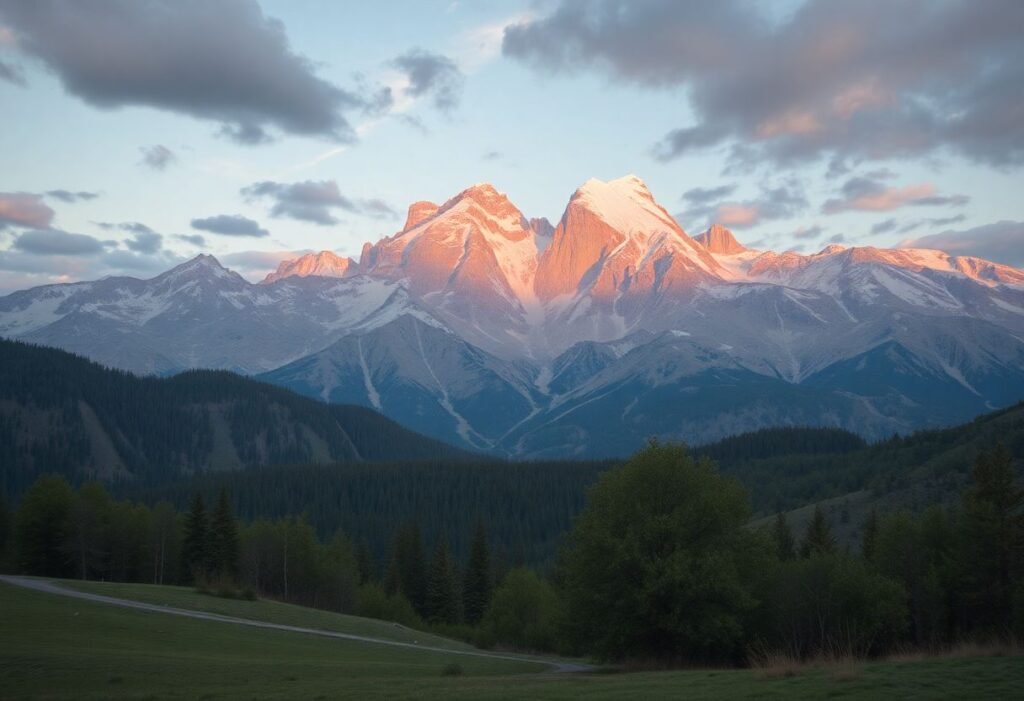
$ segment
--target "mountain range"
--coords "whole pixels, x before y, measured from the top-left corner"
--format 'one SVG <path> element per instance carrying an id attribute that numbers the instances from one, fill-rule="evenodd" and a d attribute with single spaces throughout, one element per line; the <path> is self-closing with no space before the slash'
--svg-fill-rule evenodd
<path id="1" fill-rule="evenodd" d="M 829 246 L 812 255 L 750 250 L 718 224 L 695 238 L 688 235 L 635 175 L 609 181 L 589 180 L 573 193 L 558 224 L 527 216 L 489 184 L 474 185 L 441 204 L 415 202 L 401 232 L 364 246 L 358 261 L 325 251 L 285 262 L 262 282 L 252 284 L 204 254 L 148 281 L 122 277 L 33 288 L 0 298 L 0 335 L 70 350 L 110 366 L 145 374 L 173 374 L 191 368 L 231 369 L 326 401 L 367 406 L 417 431 L 465 448 L 516 457 L 602 457 L 628 454 L 651 436 L 702 443 L 765 426 L 818 425 L 841 427 L 871 439 L 921 428 L 953 424 L 1024 398 L 1024 271 L 984 260 L 930 250 Z"/>

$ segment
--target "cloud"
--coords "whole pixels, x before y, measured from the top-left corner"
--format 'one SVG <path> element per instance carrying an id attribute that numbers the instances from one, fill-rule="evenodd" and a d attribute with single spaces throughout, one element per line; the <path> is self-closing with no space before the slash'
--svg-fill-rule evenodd
<path id="1" fill-rule="evenodd" d="M 822 205 L 822 212 L 826 214 L 834 214 L 850 210 L 877 212 L 882 211 L 889 211 L 906 206 L 964 206 L 970 199 L 963 195 L 937 195 L 934 185 L 927 183 L 898 187 L 887 186 L 875 179 L 861 176 L 848 179 L 840 189 L 840 197 L 829 199 Z"/>
<path id="2" fill-rule="evenodd" d="M 7 193 L 0 192 L 0 230 L 12 225 L 21 227 L 43 229 L 50 226 L 54 216 L 54 210 L 44 203 L 40 195 L 25 192 Z"/>
<path id="3" fill-rule="evenodd" d="M 407 79 L 408 83 L 404 93 L 412 98 L 428 97 L 432 98 L 434 106 L 442 112 L 449 113 L 455 109 L 460 101 L 464 80 L 464 76 L 454 61 L 444 55 L 432 53 L 419 49 L 414 49 L 392 60 L 391 65 L 400 70 Z"/>
<path id="4" fill-rule="evenodd" d="M 66 203 L 73 203 L 92 200 L 99 197 L 99 193 L 84 191 L 79 191 L 75 192 L 61 189 L 47 191 L 44 194 L 48 197 L 56 199 Z"/>
<path id="5" fill-rule="evenodd" d="M 26 253 L 49 256 L 56 255 L 97 255 L 105 250 L 105 243 L 93 237 L 84 234 L 70 233 L 54 229 L 29 230 L 16 238 L 12 244 L 13 248 Z"/>
<path id="6" fill-rule="evenodd" d="M 481 157 L 481 160 L 486 161 L 495 161 L 503 159 L 503 155 L 500 151 L 494 150 L 485 152 Z"/>
<path id="7" fill-rule="evenodd" d="M 177 234 L 174 238 L 196 247 L 202 248 L 206 248 L 206 239 L 201 235 L 197 234 L 193 235 Z"/>
<path id="8" fill-rule="evenodd" d="M 132 236 L 124 242 L 126 246 L 129 250 L 142 255 L 151 255 L 157 253 L 162 249 L 163 239 L 162 235 L 145 227 L 147 230 L 135 231 Z"/>
<path id="9" fill-rule="evenodd" d="M 906 248 L 926 248 L 942 250 L 955 255 L 965 255 L 974 256 L 1024 269 L 1024 222 L 1005 220 L 964 230 L 949 230 L 939 233 L 901 241 L 898 246 Z"/>
<path id="10" fill-rule="evenodd" d="M 295 219 L 326 226 L 338 223 L 338 219 L 333 215 L 332 210 L 339 209 L 352 213 L 379 219 L 397 217 L 397 212 L 391 206 L 379 199 L 354 199 L 342 194 L 335 181 L 307 181 L 288 184 L 269 181 L 263 181 L 243 188 L 240 193 L 249 201 L 268 197 L 274 202 L 269 213 L 274 217 Z"/>
<path id="11" fill-rule="evenodd" d="M 288 134 L 324 137 L 351 142 L 356 136 L 344 113 L 365 107 L 366 100 L 317 76 L 313 62 L 293 50 L 281 21 L 265 16 L 256 0 L 149 0 L 106 0 L 85 3 L 42 0 L 0 3 L 0 18 L 15 32 L 19 49 L 41 61 L 58 76 L 67 92 L 102 110 L 130 106 L 147 106 L 218 123 L 229 137 L 246 144 L 266 141 L 268 127 Z"/>
<path id="12" fill-rule="evenodd" d="M 24 78 L 23 72 L 20 66 L 0 60 L 0 79 L 21 87 L 26 87 L 27 83 Z"/>
<path id="13" fill-rule="evenodd" d="M 946 217 L 924 218 L 913 220 L 902 225 L 899 229 L 899 233 L 907 233 L 924 227 L 928 227 L 933 229 L 963 222 L 967 217 L 963 213 L 952 216 Z"/>
<path id="14" fill-rule="evenodd" d="M 653 148 L 658 159 L 671 160 L 696 149 L 723 146 L 738 160 L 781 164 L 830 157 L 840 173 L 845 162 L 931 155 L 949 151 L 988 165 L 1008 166 L 1024 164 L 1024 90 L 1024 44 L 1020 40 L 1024 6 L 1019 0 L 989 0 L 982 11 L 974 1 L 866 0 L 847 2 L 808 0 L 784 16 L 769 16 L 768 4 L 731 0 L 709 3 L 615 0 L 559 0 L 547 14 L 512 24 L 504 29 L 503 54 L 544 73 L 597 72 L 621 83 L 677 92 L 688 100 L 694 120 L 667 133 Z"/>
<path id="15" fill-rule="evenodd" d="M 793 232 L 792 237 L 799 240 L 808 240 L 817 238 L 824 232 L 824 228 L 820 224 L 807 227 L 802 227 Z"/>
<path id="16" fill-rule="evenodd" d="M 138 148 L 142 154 L 142 159 L 140 163 L 155 170 L 164 170 L 177 159 L 173 151 L 162 145 L 154 145 L 152 146 Z"/>
<path id="17" fill-rule="evenodd" d="M 879 234 L 888 233 L 895 230 L 898 225 L 897 219 L 890 218 L 881 222 L 874 224 L 870 230 L 871 234 Z"/>
<path id="18" fill-rule="evenodd" d="M 685 192 L 682 199 L 691 205 L 676 218 L 689 222 L 702 219 L 706 224 L 718 223 L 731 228 L 741 229 L 755 226 L 765 221 L 790 218 L 807 208 L 808 202 L 799 184 L 793 180 L 776 186 L 762 186 L 758 197 L 754 199 L 720 201 L 735 191 L 735 186 L 722 186 L 714 188 L 695 188 Z"/>
<path id="19" fill-rule="evenodd" d="M 269 236 L 269 231 L 260 227 L 257 222 L 240 215 L 217 215 L 212 217 L 192 219 L 191 224 L 192 228 L 226 236 L 253 237 L 264 237 Z"/>
<path id="20" fill-rule="evenodd" d="M 718 187 L 708 188 L 697 187 L 684 192 L 680 199 L 692 205 L 703 205 L 713 201 L 717 201 L 730 196 L 736 189 L 736 185 L 723 185 Z"/>

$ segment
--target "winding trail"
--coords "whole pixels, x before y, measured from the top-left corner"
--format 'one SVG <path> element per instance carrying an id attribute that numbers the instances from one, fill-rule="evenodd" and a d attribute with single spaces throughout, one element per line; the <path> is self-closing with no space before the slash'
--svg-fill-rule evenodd
<path id="1" fill-rule="evenodd" d="M 204 620 L 339 639 L 364 643 L 406 648 L 455 655 L 547 664 L 551 672 L 560 673 L 590 672 L 596 669 L 593 665 L 537 657 L 500 654 L 471 650 L 454 650 L 440 647 L 395 641 L 351 634 L 266 622 L 186 609 L 164 606 L 69 589 L 47 580 L 16 576 L 0 575 L 0 582 L 40 592 L 80 599 L 92 602 Z"/>

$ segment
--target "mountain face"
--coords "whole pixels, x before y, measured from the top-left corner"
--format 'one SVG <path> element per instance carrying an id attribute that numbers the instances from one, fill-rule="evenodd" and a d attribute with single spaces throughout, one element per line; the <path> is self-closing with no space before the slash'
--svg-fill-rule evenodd
<path id="1" fill-rule="evenodd" d="M 587 181 L 572 195 L 558 224 L 525 216 L 506 196 L 487 184 L 474 185 L 441 204 L 413 203 L 402 231 L 364 247 L 358 262 L 325 252 L 287 261 L 259 285 L 249 283 L 204 255 L 151 280 L 121 278 L 36 288 L 0 298 L 0 335 L 73 350 L 108 365 L 143 373 L 171 374 L 189 368 L 219 368 L 254 374 L 320 399 L 363 404 L 418 430 L 463 446 L 513 456 L 608 456 L 629 453 L 650 436 L 704 443 L 737 432 L 775 425 L 823 425 L 847 428 L 869 438 L 960 421 L 1024 398 L 1024 271 L 983 260 L 928 250 L 830 246 L 812 255 L 750 250 L 718 224 L 691 239 L 637 177 Z"/>
<path id="2" fill-rule="evenodd" d="M 0 486 L 13 495 L 29 485 L 40 474 L 57 471 L 74 479 L 97 479 L 151 485 L 190 475 L 276 464 L 465 459 L 468 454 L 405 429 L 375 412 L 361 407 L 327 405 L 279 388 L 226 372 L 190 371 L 168 378 L 142 378 L 109 369 L 59 350 L 0 340 L 0 466 Z"/>

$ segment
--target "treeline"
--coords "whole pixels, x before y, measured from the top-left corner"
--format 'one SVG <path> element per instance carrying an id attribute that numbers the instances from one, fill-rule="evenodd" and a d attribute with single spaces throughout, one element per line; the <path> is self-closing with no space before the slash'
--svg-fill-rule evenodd
<path id="1" fill-rule="evenodd" d="M 447 537 L 437 537 L 429 550 L 414 520 L 394 529 L 384 566 L 376 562 L 364 542 L 353 542 L 341 530 L 322 540 L 304 516 L 238 522 L 227 492 L 221 491 L 212 510 L 197 492 L 185 512 L 179 512 L 167 501 L 152 506 L 112 498 L 101 484 L 90 481 L 76 490 L 60 475 L 46 475 L 34 482 L 13 511 L 0 500 L 0 570 L 51 577 L 162 584 L 192 585 L 219 596 L 252 598 L 261 597 L 317 608 L 390 620 L 463 638 L 487 646 L 499 641 L 518 647 L 550 647 L 555 639 L 549 634 L 539 635 L 536 618 L 521 618 L 521 603 L 540 592 L 554 612 L 552 589 L 539 576 L 522 567 L 522 554 L 513 559 L 493 553 L 484 522 L 479 520 L 468 535 L 470 546 L 464 561 L 454 557 Z M 545 625 L 551 628 L 554 618 L 546 616 Z"/>
<path id="2" fill-rule="evenodd" d="M 1002 446 L 983 451 L 974 462 L 971 485 L 958 508 L 933 508 L 921 514 L 897 513 L 869 518 L 859 552 L 838 546 L 824 512 L 816 510 L 804 533 L 794 534 L 781 514 L 769 529 L 749 529 L 749 496 L 736 480 L 720 475 L 711 460 L 694 458 L 682 447 L 654 445 L 642 451 L 623 467 L 604 473 L 593 489 L 561 559 L 556 582 L 562 597 L 563 642 L 573 651 L 587 651 L 609 659 L 638 658 L 680 662 L 740 663 L 769 652 L 795 657 L 880 655 L 905 645 L 934 649 L 967 639 L 1024 637 L 1024 490 L 1017 484 L 1010 454 Z"/>

